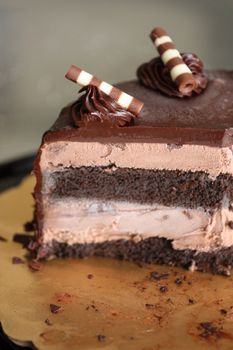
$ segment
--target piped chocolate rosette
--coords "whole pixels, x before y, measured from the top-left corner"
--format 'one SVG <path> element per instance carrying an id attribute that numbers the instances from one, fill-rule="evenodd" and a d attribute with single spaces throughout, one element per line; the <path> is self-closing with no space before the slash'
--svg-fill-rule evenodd
<path id="1" fill-rule="evenodd" d="M 82 88 L 79 92 L 84 92 L 84 94 L 80 96 L 78 100 L 72 105 L 71 112 L 74 123 L 77 127 L 89 126 L 96 122 L 106 125 L 117 126 L 121 127 L 124 126 L 129 126 L 133 124 L 135 116 L 132 112 L 123 108 L 113 99 L 104 93 L 95 86 L 93 85 L 87 85 Z"/>
<path id="2" fill-rule="evenodd" d="M 133 125 L 135 119 L 138 115 L 143 107 L 143 103 L 134 97 L 129 95 L 115 87 L 101 80 L 79 68 L 73 65 L 68 71 L 65 76 L 68 79 L 84 87 L 79 91 L 83 93 L 76 102 L 73 103 L 71 107 L 71 113 L 74 124 L 78 127 L 96 126 L 98 122 L 98 126 L 107 125 L 120 127 Z"/>
<path id="3" fill-rule="evenodd" d="M 198 56 L 192 53 L 179 53 L 172 40 L 164 29 L 157 27 L 151 32 L 150 36 L 154 44 L 158 51 L 160 56 L 153 59 L 150 62 L 142 64 L 137 71 L 137 75 L 140 82 L 147 87 L 161 92 L 169 96 L 180 97 L 190 97 L 196 94 L 200 94 L 206 87 L 208 82 L 208 78 L 204 71 L 204 67 L 202 62 L 198 57 Z"/>

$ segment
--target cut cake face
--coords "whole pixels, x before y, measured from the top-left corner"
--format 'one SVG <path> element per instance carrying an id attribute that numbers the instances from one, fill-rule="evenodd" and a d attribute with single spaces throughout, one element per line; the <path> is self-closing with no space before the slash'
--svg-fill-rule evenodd
<path id="1" fill-rule="evenodd" d="M 120 89 L 144 102 L 144 107 L 139 117 L 134 119 L 133 123 L 123 127 L 102 124 L 97 120 L 78 127 L 74 124 L 73 113 L 73 104 L 64 108 L 52 128 L 45 134 L 35 162 L 34 171 L 38 180 L 35 190 L 37 231 L 36 237 L 38 257 L 99 255 L 153 262 L 157 262 L 188 267 L 195 264 L 198 269 L 206 271 L 223 272 L 232 264 L 233 226 L 233 158 L 232 154 L 233 136 L 233 71 L 209 71 L 208 76 L 209 80 L 207 89 L 200 95 L 184 99 L 171 98 L 143 86 L 137 81 L 125 82 L 117 85 Z"/>

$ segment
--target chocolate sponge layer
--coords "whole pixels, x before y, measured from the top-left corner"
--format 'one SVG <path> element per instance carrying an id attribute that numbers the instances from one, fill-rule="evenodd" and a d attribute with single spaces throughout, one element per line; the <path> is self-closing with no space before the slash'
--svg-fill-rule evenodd
<path id="1" fill-rule="evenodd" d="M 69 245 L 55 241 L 48 245 L 41 247 L 38 252 L 38 258 L 45 258 L 54 255 L 60 258 L 69 257 L 77 257 L 81 258 L 89 256 L 102 256 L 133 261 L 140 263 L 154 263 L 165 264 L 171 266 L 177 266 L 185 268 L 189 268 L 192 267 L 203 272 L 211 272 L 216 274 L 229 275 L 230 273 L 230 269 L 233 265 L 233 247 L 222 249 L 208 253 L 204 252 L 198 252 L 194 250 L 174 250 L 171 241 L 164 238 L 153 237 L 137 242 L 130 240 L 124 240 L 108 241 L 100 243 L 86 244 L 79 244 Z"/>
<path id="2" fill-rule="evenodd" d="M 51 173 L 54 185 L 50 189 L 51 196 L 58 197 L 93 198 L 107 200 L 113 200 L 126 201 L 151 204 L 156 203 L 168 206 L 182 206 L 188 208 L 202 207 L 208 209 L 220 207 L 225 196 L 231 201 L 233 198 L 233 176 L 226 174 L 221 174 L 212 180 L 207 173 L 201 171 L 195 172 L 191 172 L 159 170 L 153 170 L 122 168 L 116 168 L 112 166 L 107 167 L 90 167 L 68 168 L 63 171 Z"/>

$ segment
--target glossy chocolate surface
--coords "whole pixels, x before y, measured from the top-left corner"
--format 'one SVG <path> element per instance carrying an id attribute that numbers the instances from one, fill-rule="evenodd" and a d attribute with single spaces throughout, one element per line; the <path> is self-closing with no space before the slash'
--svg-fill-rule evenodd
<path id="1" fill-rule="evenodd" d="M 106 127 L 118 126 L 119 127 L 133 125 L 133 120 L 137 116 L 125 109 L 119 106 L 119 105 L 114 99 L 107 95 L 96 87 L 97 86 L 89 85 L 82 88 L 79 92 L 83 93 L 71 108 L 71 112 L 72 118 L 74 123 L 78 128 L 87 127 L 93 123 L 96 125 L 96 123 L 101 123 L 101 126 Z"/>
<path id="2" fill-rule="evenodd" d="M 202 94 L 189 98 L 185 98 L 181 99 L 173 97 L 164 96 L 160 92 L 154 91 L 143 86 L 137 81 L 131 81 L 118 84 L 117 86 L 124 91 L 143 101 L 145 105 L 138 118 L 136 118 L 133 126 L 119 127 L 115 126 L 111 127 L 101 127 L 97 124 L 90 127 L 85 127 L 77 128 L 73 123 L 70 111 L 70 106 L 63 109 L 58 119 L 49 131 L 44 135 L 44 142 L 52 142 L 57 140 L 80 141 L 118 142 L 146 142 L 176 144 L 195 144 L 221 147 L 233 145 L 233 71 L 227 71 L 221 70 L 208 72 L 209 81 L 206 89 Z"/>

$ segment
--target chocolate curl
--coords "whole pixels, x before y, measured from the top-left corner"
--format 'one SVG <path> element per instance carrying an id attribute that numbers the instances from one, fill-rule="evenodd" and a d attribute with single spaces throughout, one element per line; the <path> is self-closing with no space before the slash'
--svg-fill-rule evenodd
<path id="1" fill-rule="evenodd" d="M 123 92 L 117 88 L 99 79 L 74 65 L 72 65 L 66 74 L 65 77 L 70 80 L 83 86 L 90 85 L 94 85 L 117 102 L 121 107 L 127 110 L 136 115 L 139 114 L 144 104 L 139 100 Z"/>
<path id="2" fill-rule="evenodd" d="M 168 68 L 171 78 L 177 86 L 179 91 L 183 94 L 188 94 L 193 91 L 197 87 L 197 83 L 190 69 L 185 63 L 182 58 L 179 52 L 176 48 L 172 40 L 164 29 L 157 27 L 152 30 L 150 37 L 156 47 L 163 62 Z"/>

